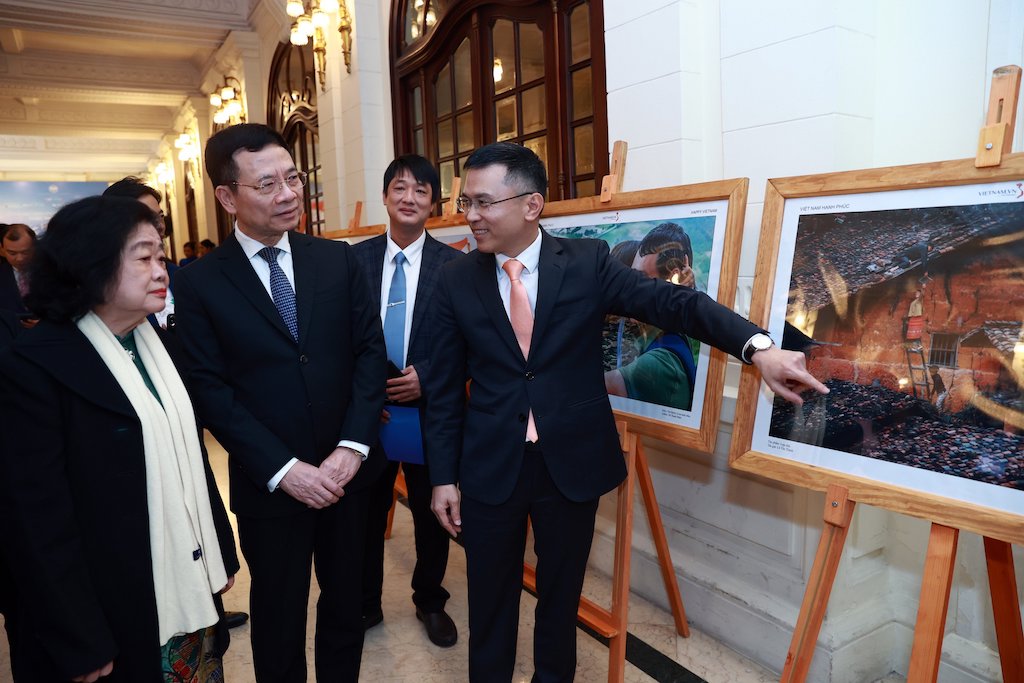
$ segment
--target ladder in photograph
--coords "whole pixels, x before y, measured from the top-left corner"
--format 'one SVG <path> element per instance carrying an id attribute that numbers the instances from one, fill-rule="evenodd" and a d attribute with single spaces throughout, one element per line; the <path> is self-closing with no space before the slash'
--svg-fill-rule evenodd
<path id="1" fill-rule="evenodd" d="M 920 345 L 905 347 L 908 368 L 915 397 L 931 400 L 931 385 L 928 378 L 923 349 Z M 917 387 L 923 387 L 920 393 Z"/>

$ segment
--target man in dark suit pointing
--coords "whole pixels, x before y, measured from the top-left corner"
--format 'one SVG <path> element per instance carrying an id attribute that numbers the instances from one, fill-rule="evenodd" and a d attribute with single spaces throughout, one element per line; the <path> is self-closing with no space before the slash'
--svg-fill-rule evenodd
<path id="1" fill-rule="evenodd" d="M 648 278 L 611 258 L 603 240 L 557 240 L 538 227 L 548 181 L 543 164 L 531 150 L 509 143 L 496 143 L 476 150 L 467 161 L 463 194 L 458 200 L 477 241 L 478 250 L 442 269 L 435 297 L 435 330 L 425 427 L 435 515 L 452 535 L 462 532 L 467 561 L 470 625 L 469 679 L 475 683 L 510 681 L 513 676 L 527 519 L 532 523 L 537 559 L 537 602 L 534 642 L 535 683 L 572 681 L 576 665 L 575 624 L 599 498 L 624 480 L 625 468 L 604 381 L 601 339 L 604 317 L 609 313 L 631 317 L 699 339 L 757 366 L 771 389 L 796 403 L 800 387 L 828 390 L 805 371 L 803 355 L 778 349 L 761 329 L 695 290 Z"/>
<path id="2" fill-rule="evenodd" d="M 384 397 L 385 353 L 379 317 L 350 246 L 295 233 L 302 213 L 305 174 L 297 170 L 281 135 L 263 125 L 242 123 L 214 134 L 206 146 L 206 168 L 221 206 L 236 219 L 236 229 L 217 250 L 178 272 L 176 283 L 176 325 L 185 353 L 185 376 L 201 420 L 229 453 L 231 507 L 237 516 L 240 544 L 252 577 L 250 604 L 254 666 L 257 682 L 306 682 L 305 633 L 311 561 L 315 563 L 320 590 L 315 637 L 317 681 L 358 681 L 363 634 L 360 610 L 362 557 L 370 486 L 383 468 L 382 457 L 367 457 L 376 439 Z"/>

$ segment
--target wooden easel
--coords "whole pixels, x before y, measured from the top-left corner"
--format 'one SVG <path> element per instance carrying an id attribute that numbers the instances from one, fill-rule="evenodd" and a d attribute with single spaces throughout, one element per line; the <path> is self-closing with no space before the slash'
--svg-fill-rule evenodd
<path id="1" fill-rule="evenodd" d="M 824 527 L 781 678 L 782 683 L 798 683 L 806 680 L 855 506 L 845 487 L 833 485 L 827 489 L 824 517 Z M 959 530 L 932 522 L 924 567 L 920 599 L 907 679 L 908 683 L 933 683 L 937 678 L 953 574 Z M 1011 543 L 986 537 L 984 543 L 997 642 L 1003 678 L 1006 682 L 1024 681 L 1024 640 Z M 981 130 L 975 166 L 979 168 L 1000 165 L 1003 153 L 1010 153 L 1015 122 L 1016 105 L 1020 89 L 1021 67 L 1007 66 L 994 70 L 986 127 Z"/>
<path id="2" fill-rule="evenodd" d="M 612 583 L 612 606 L 610 610 L 584 597 L 580 601 L 578 616 L 580 622 L 600 635 L 609 639 L 609 682 L 620 683 L 624 680 L 628 619 L 628 605 L 632 540 L 634 481 L 639 487 L 649 521 L 663 579 L 678 633 L 684 637 L 690 637 L 689 629 L 649 468 L 642 442 L 637 434 L 628 430 L 626 421 L 621 419 L 616 423 L 627 466 L 627 477 L 617 490 L 617 510 Z M 609 202 L 615 194 L 621 191 L 628 147 L 625 141 L 616 141 L 613 146 L 610 172 L 602 181 L 601 202 Z M 534 566 L 524 562 L 524 587 L 532 591 L 536 591 L 536 576 Z"/>

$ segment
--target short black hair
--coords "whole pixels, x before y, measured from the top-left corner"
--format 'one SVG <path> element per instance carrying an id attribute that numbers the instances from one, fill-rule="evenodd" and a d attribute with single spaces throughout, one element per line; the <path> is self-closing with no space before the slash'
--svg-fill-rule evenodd
<path id="1" fill-rule="evenodd" d="M 207 142 L 205 149 L 205 167 L 214 187 L 225 185 L 233 187 L 231 183 L 237 181 L 239 170 L 234 158 L 236 152 L 243 149 L 252 152 L 257 152 L 269 146 L 278 146 L 288 150 L 288 145 L 282 136 L 275 130 L 263 124 L 241 123 L 224 129 L 214 134 Z"/>
<path id="2" fill-rule="evenodd" d="M 31 286 L 25 300 L 26 306 L 42 319 L 60 323 L 76 320 L 106 301 L 109 290 L 117 278 L 122 264 L 122 252 L 129 237 L 142 222 L 157 228 L 157 214 L 136 199 L 116 196 L 93 196 L 71 203 L 60 209 L 49 221 L 46 232 L 40 239 L 28 273 Z"/>
<path id="3" fill-rule="evenodd" d="M 419 183 L 428 184 L 432 189 L 432 202 L 436 203 L 440 200 L 441 194 L 440 180 L 437 171 L 429 160 L 419 155 L 413 154 L 406 154 L 398 157 L 390 163 L 385 172 L 383 182 L 383 191 L 386 195 L 389 186 L 393 179 L 407 172 Z"/>
<path id="4" fill-rule="evenodd" d="M 37 234 L 28 225 L 19 223 L 8 224 L 0 237 L 2 241 L 19 241 L 23 236 L 27 235 L 32 242 L 36 242 L 38 238 Z"/>
<path id="5" fill-rule="evenodd" d="M 641 256 L 646 256 L 650 254 L 657 254 L 657 267 L 659 274 L 666 275 L 672 271 L 676 261 L 681 261 L 685 255 L 688 266 L 693 267 L 693 249 L 690 245 L 690 238 L 684 229 L 676 223 L 662 223 L 646 234 L 640 242 L 640 248 L 636 253 Z"/>
<path id="6" fill-rule="evenodd" d="M 496 142 L 479 148 L 472 153 L 464 164 L 464 169 L 482 168 L 494 165 L 503 165 L 506 169 L 504 181 L 507 186 L 519 186 L 525 191 L 546 195 L 548 184 L 547 174 L 544 164 L 533 151 L 521 145 L 508 142 Z"/>
<path id="7" fill-rule="evenodd" d="M 200 245 L 209 249 L 212 249 L 216 247 L 216 244 L 212 240 L 208 239 L 204 239 L 200 241 Z"/>
<path id="8" fill-rule="evenodd" d="M 147 195 L 152 197 L 156 200 L 158 204 L 162 201 L 162 195 L 159 191 L 145 183 L 141 178 L 134 176 L 128 176 L 113 183 L 103 191 L 102 196 L 116 196 L 125 197 L 138 200 Z"/>
<path id="9" fill-rule="evenodd" d="M 183 244 L 183 248 L 190 248 L 195 249 L 195 243 L 191 241 L 187 241 Z"/>

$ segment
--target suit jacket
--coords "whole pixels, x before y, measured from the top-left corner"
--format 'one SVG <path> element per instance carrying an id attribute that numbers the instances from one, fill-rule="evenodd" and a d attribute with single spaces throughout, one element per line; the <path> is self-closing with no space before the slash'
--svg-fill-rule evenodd
<path id="1" fill-rule="evenodd" d="M 116 660 L 112 681 L 160 681 L 160 647 L 150 548 L 145 461 L 141 425 L 130 402 L 85 336 L 73 324 L 57 325 L 45 322 L 23 332 L 0 357 L 0 529 L 18 590 L 21 661 L 31 680 L 62 680 L 96 669 L 112 659 Z M 233 534 L 209 465 L 204 459 L 213 512 L 225 566 L 230 576 L 239 570 Z"/>
<path id="2" fill-rule="evenodd" d="M 529 359 L 522 355 L 498 291 L 495 255 L 475 252 L 443 268 L 435 297 L 435 328 L 431 376 L 427 389 L 426 445 L 433 485 L 458 483 L 463 495 L 491 505 L 507 501 L 519 476 L 529 409 L 533 410 L 542 450 L 553 481 L 566 497 L 575 501 L 591 500 L 616 487 L 626 473 L 604 380 L 601 337 L 605 316 L 610 313 L 631 317 L 691 336 L 738 356 L 747 340 L 761 329 L 697 291 L 648 278 L 611 258 L 607 244 L 598 240 L 554 238 L 543 232 L 539 263 L 539 284 Z M 463 387 L 467 379 L 473 380 L 468 401 Z"/>
<path id="3" fill-rule="evenodd" d="M 20 333 L 23 329 L 15 314 L 6 310 L 0 309 L 0 349 L 6 348 Z"/>
<path id="4" fill-rule="evenodd" d="M 24 305 L 21 295 L 18 289 L 13 267 L 6 261 L 0 261 L 0 309 L 20 314 L 29 313 L 28 309 Z"/>
<path id="5" fill-rule="evenodd" d="M 182 342 L 184 374 L 193 394 L 199 418 L 229 453 L 231 507 L 237 514 L 265 518 L 299 513 L 307 508 L 283 491 L 268 492 L 267 483 L 293 457 L 313 465 L 321 463 L 343 439 L 371 445 L 376 442 L 386 378 L 386 356 L 378 310 L 374 308 L 363 273 L 348 244 L 320 239 L 294 232 L 289 235 L 294 268 L 299 340 L 296 344 L 234 235 L 205 257 L 178 271 L 175 282 L 175 333 Z M 347 488 L 355 490 L 371 483 L 384 467 L 384 458 L 371 454 Z"/>
<path id="6" fill-rule="evenodd" d="M 430 372 L 430 351 L 433 333 L 433 324 L 430 312 L 430 306 L 441 266 L 465 254 L 437 240 L 427 233 L 423 249 L 409 340 L 407 345 L 406 364 L 414 366 L 419 377 L 421 388 L 425 385 Z M 369 292 L 377 311 L 380 311 L 384 256 L 386 252 L 387 236 L 381 235 L 354 245 L 354 250 L 367 277 Z"/>

